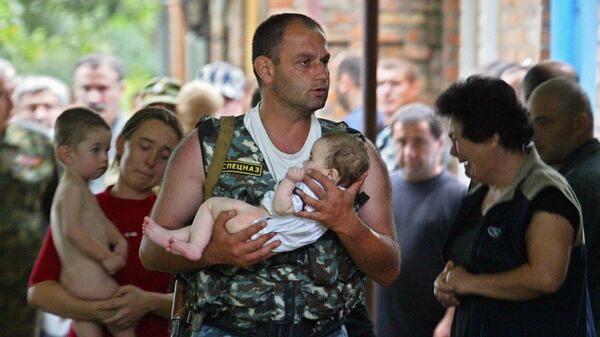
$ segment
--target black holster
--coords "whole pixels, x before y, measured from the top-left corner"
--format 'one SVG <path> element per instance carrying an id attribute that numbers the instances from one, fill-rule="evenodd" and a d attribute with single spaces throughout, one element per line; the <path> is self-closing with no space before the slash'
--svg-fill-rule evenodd
<path id="1" fill-rule="evenodd" d="M 184 337 L 187 330 L 189 330 L 190 320 L 190 315 L 186 304 L 187 288 L 187 282 L 183 278 L 178 275 L 175 280 L 173 301 L 171 313 L 171 325 L 170 329 L 171 333 L 171 337 Z"/>

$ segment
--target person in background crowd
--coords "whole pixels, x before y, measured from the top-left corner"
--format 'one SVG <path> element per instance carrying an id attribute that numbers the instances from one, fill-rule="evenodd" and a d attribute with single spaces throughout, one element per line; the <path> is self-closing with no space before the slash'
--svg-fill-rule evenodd
<path id="1" fill-rule="evenodd" d="M 224 100 L 221 94 L 211 85 L 205 82 L 194 80 L 184 84 L 176 98 L 176 112 L 182 124 L 185 135 L 192 131 L 203 116 L 214 116 L 224 104 Z"/>
<path id="2" fill-rule="evenodd" d="M 221 213 L 214 225 L 213 234 L 200 261 L 194 262 L 170 254 L 144 237 L 139 255 L 147 269 L 175 272 L 192 272 L 192 291 L 188 293 L 194 320 L 206 316 L 199 331 L 193 331 L 192 336 L 210 336 L 273 335 L 278 331 L 289 331 L 291 336 L 319 336 L 348 337 L 343 316 L 363 303 L 365 275 L 384 285 L 390 285 L 400 272 L 399 249 L 396 242 L 389 198 L 389 182 L 385 168 L 372 144 L 366 142 L 371 165 L 367 174 L 343 191 L 316 170 L 310 170 L 304 181 L 319 200 L 298 192 L 305 203 L 314 208 L 315 212 L 301 211 L 297 215 L 317 221 L 330 230 L 314 243 L 294 252 L 271 254 L 279 242 L 263 244 L 274 236 L 268 234 L 251 239 L 265 224 L 255 224 L 235 234 L 227 235 L 224 225 L 234 212 Z M 285 13 L 271 16 L 256 29 L 253 40 L 253 63 L 261 94 L 261 103 L 245 114 L 236 118 L 231 146 L 226 160 L 245 163 L 233 171 L 223 170 L 214 189 L 213 195 L 236 198 L 257 206 L 265 192 L 273 189 L 276 181 L 283 179 L 289 167 L 298 166 L 308 158 L 313 143 L 323 134 L 336 131 L 351 132 L 345 125 L 317 119 L 313 113 L 324 106 L 328 95 L 329 81 L 328 63 L 330 58 L 323 30 L 317 22 L 302 14 Z M 172 157 L 152 218 L 158 223 L 172 230 L 187 225 L 202 203 L 205 175 L 221 120 L 210 119 L 198 126 L 206 131 L 201 139 L 195 134 L 188 135 Z M 355 202 L 359 190 L 370 196 L 355 213 Z"/>
<path id="3" fill-rule="evenodd" d="M 120 110 L 120 103 L 124 93 L 124 67 L 122 61 L 114 56 L 105 54 L 96 53 L 85 56 L 79 60 L 74 70 L 73 77 L 73 95 L 75 105 L 82 106 L 93 110 L 102 116 L 105 121 L 111 126 L 112 138 L 111 146 L 108 157 L 112 160 L 115 154 L 115 142 L 127 119 L 126 115 Z M 91 181 L 90 187 L 94 193 L 98 193 L 104 190 L 106 185 L 104 179 L 107 175 Z"/>
<path id="4" fill-rule="evenodd" d="M 436 101 L 438 113 L 449 118 L 449 136 L 453 143 L 452 154 L 465 164 L 466 173 L 472 180 L 469 190 L 461 205 L 446 239 L 442 253 L 446 266 L 434 281 L 434 293 L 443 306 L 456 307 L 452 327 L 452 336 L 594 336 L 587 291 L 585 246 L 580 205 L 564 177 L 542 162 L 531 143 L 533 133 L 526 111 L 520 103 L 514 90 L 506 82 L 495 78 L 473 76 L 452 84 Z"/>
<path id="5" fill-rule="evenodd" d="M 580 203 L 583 215 L 583 224 L 585 232 L 585 241 L 587 256 L 588 283 L 596 331 L 600 326 L 600 183 L 600 142 L 593 137 L 594 121 L 592 108 L 586 94 L 576 82 L 567 77 L 557 77 L 544 82 L 534 89 L 529 98 L 529 115 L 534 131 L 534 144 L 543 161 L 557 169 L 565 178 L 574 191 Z"/>
<path id="6" fill-rule="evenodd" d="M 431 290 L 431 285 L 444 266 L 440 258 L 445 237 L 466 190 L 466 186 L 462 184 L 452 175 L 444 169 L 441 161 L 445 141 L 442 121 L 429 106 L 422 105 L 410 105 L 392 123 L 392 135 L 397 151 L 397 159 L 402 170 L 392 171 L 390 175 L 392 186 L 392 203 L 397 236 L 402 250 L 401 258 L 402 272 L 399 278 L 389 288 L 377 287 L 377 336 L 418 337 L 444 336 L 437 329 L 449 332 L 451 320 L 441 320 L 445 315 L 445 310 L 436 299 Z"/>
<path id="7" fill-rule="evenodd" d="M 119 173 L 117 182 L 95 197 L 108 219 L 115 224 L 128 243 L 127 262 L 124 268 L 114 276 L 121 287 L 115 297 L 107 300 L 91 301 L 75 297 L 58 282 L 61 269 L 60 260 L 53 242 L 51 231 L 47 233 L 43 246 L 29 280 L 28 300 L 32 305 L 65 317 L 102 322 L 106 324 L 114 324 L 122 328 L 135 326 L 137 336 L 169 337 L 168 322 L 173 297 L 169 293 L 170 274 L 146 271 L 140 262 L 138 252 L 141 239 L 143 218 L 150 213 L 156 199 L 153 189 L 160 184 L 168 159 L 182 136 L 181 124 L 172 113 L 164 109 L 150 107 L 138 111 L 128 121 L 117 139 L 116 160 Z M 75 337 L 74 331 L 70 331 L 69 337 Z M 105 330 L 104 337 L 111 336 Z"/>
<path id="8" fill-rule="evenodd" d="M 351 54 L 344 54 L 336 70 L 337 78 L 335 86 L 337 100 L 346 114 L 343 120 L 351 127 L 361 132 L 365 133 L 365 121 L 364 110 L 362 102 L 362 87 L 361 83 L 362 79 L 362 56 Z M 377 114 L 378 120 L 378 130 L 381 126 L 382 120 L 380 112 Z"/>
<path id="9" fill-rule="evenodd" d="M 576 82 L 579 82 L 579 76 L 574 67 L 567 63 L 553 60 L 544 60 L 531 67 L 524 76 L 522 85 L 523 95 L 526 103 L 528 101 L 531 94 L 536 87 L 542 83 L 554 77 L 566 77 Z"/>
<path id="10" fill-rule="evenodd" d="M 17 121 L 9 123 L 13 106 L 11 98 L 14 86 L 15 70 L 9 62 L 0 58 L 0 190 L 2 194 L 0 201 L 0 242 L 3 252 L 0 256 L 3 271 L 0 275 L 0 283 L 3 287 L 0 291 L 0 330 L 2 335 L 30 337 L 37 336 L 37 328 L 36 309 L 29 306 L 26 301 L 26 281 L 49 223 L 50 209 L 55 189 L 58 182 L 58 166 L 51 143 L 47 135 L 23 126 Z"/>
<path id="11" fill-rule="evenodd" d="M 224 100 L 224 106 L 216 112 L 215 117 L 230 116 L 236 116 L 244 114 L 244 91 L 245 77 L 243 71 L 239 68 L 227 62 L 217 61 L 204 65 L 198 72 L 196 79 L 210 84 L 220 92 Z"/>
<path id="12" fill-rule="evenodd" d="M 384 58 L 378 62 L 377 69 L 377 109 L 382 114 L 383 120 L 383 129 L 377 134 L 376 145 L 389 171 L 397 168 L 396 149 L 391 136 L 391 124 L 395 117 L 402 107 L 408 104 L 415 103 L 419 100 L 421 88 L 419 78 L 419 74 L 416 65 L 408 60 L 401 58 Z"/>
<path id="13" fill-rule="evenodd" d="M 148 81 L 140 92 L 140 107 L 134 110 L 136 111 L 142 108 L 151 106 L 164 108 L 174 112 L 176 111 L 176 98 L 181 89 L 181 84 L 179 80 L 171 77 L 157 77 Z"/>
<path id="14" fill-rule="evenodd" d="M 14 119 L 16 119 L 33 122 L 34 126 L 42 126 L 41 130 L 49 135 L 51 139 L 53 135 L 54 124 L 59 115 L 70 103 L 70 95 L 68 87 L 61 81 L 55 78 L 48 76 L 39 76 L 33 75 L 22 78 L 16 87 L 13 95 L 14 107 Z"/>

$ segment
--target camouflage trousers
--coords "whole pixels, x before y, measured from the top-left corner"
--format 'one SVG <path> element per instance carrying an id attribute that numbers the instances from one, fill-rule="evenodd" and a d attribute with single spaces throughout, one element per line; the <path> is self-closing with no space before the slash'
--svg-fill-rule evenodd
<path id="1" fill-rule="evenodd" d="M 192 333 L 191 337 L 244 337 L 239 335 L 234 335 L 228 332 L 222 330 L 216 327 L 209 326 L 207 325 L 203 325 L 200 331 L 194 332 Z M 340 330 L 331 334 L 325 337 L 347 337 L 349 336 L 344 326 L 342 326 Z"/>

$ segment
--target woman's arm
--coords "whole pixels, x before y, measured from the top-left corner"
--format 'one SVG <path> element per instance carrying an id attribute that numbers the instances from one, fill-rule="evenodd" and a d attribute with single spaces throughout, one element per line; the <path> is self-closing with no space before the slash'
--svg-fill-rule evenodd
<path id="1" fill-rule="evenodd" d="M 170 318 L 171 308 L 173 298 L 173 294 L 166 294 L 147 291 L 132 285 L 126 285 L 119 288 L 118 292 L 110 299 L 105 301 L 99 305 L 100 309 L 114 312 L 114 314 L 103 323 L 115 325 L 119 328 L 126 329 L 135 325 L 145 315 L 151 313 L 164 318 Z"/>
<path id="2" fill-rule="evenodd" d="M 531 223 L 525 233 L 525 239 L 528 258 L 528 262 L 510 271 L 491 274 L 472 274 L 459 266 L 447 274 L 447 283 L 455 288 L 458 295 L 476 295 L 505 300 L 526 300 L 554 293 L 561 288 L 566 278 L 574 232 L 573 228 L 569 221 L 562 216 L 544 211 L 539 211 L 534 213 Z"/>
<path id="3" fill-rule="evenodd" d="M 93 301 L 80 299 L 72 295 L 56 280 L 46 280 L 33 285 L 28 288 L 27 297 L 29 304 L 48 312 L 64 317 L 79 320 L 104 321 L 111 317 L 115 311 L 101 308 L 104 301 Z"/>

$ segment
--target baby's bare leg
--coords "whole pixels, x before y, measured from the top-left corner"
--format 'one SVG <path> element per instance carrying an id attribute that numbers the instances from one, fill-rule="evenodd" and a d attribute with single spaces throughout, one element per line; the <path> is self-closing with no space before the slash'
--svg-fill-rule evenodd
<path id="1" fill-rule="evenodd" d="M 169 248 L 172 253 L 177 255 L 181 255 L 191 260 L 196 261 L 200 259 L 204 250 L 210 239 L 214 223 L 216 216 L 213 215 L 211 211 L 216 198 L 210 198 L 203 203 L 198 210 L 191 226 L 189 226 L 189 235 L 188 240 L 178 240 L 177 238 L 169 240 Z"/>
<path id="2" fill-rule="evenodd" d="M 237 214 L 225 224 L 227 231 L 233 233 L 238 231 L 251 225 L 253 220 L 260 217 L 268 215 L 267 211 L 262 208 L 253 206 L 239 200 L 220 197 L 214 197 L 205 201 L 199 209 L 194 219 L 190 233 L 190 238 L 189 243 L 172 239 L 170 244 L 172 253 L 182 255 L 191 260 L 199 260 L 203 252 L 211 237 L 215 220 L 222 211 L 235 210 Z"/>
<path id="3" fill-rule="evenodd" d="M 236 211 L 236 216 L 228 220 L 225 225 L 226 230 L 230 233 L 236 233 L 252 225 L 255 219 L 270 215 L 264 208 L 254 206 L 240 200 L 225 198 L 218 198 L 218 196 L 212 205 L 211 213 L 215 219 L 222 211 L 232 210 Z"/>
<path id="4" fill-rule="evenodd" d="M 190 225 L 179 229 L 173 230 L 166 229 L 155 222 L 149 217 L 145 217 L 144 220 L 142 229 L 144 234 L 154 242 L 168 251 L 171 249 L 170 245 L 170 241 L 173 240 L 182 241 L 186 242 L 190 240 Z"/>

